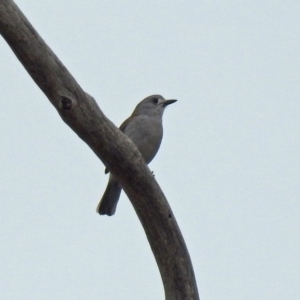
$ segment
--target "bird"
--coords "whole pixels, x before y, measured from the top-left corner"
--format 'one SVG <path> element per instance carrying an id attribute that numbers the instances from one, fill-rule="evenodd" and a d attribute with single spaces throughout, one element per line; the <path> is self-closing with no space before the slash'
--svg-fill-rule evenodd
<path id="1" fill-rule="evenodd" d="M 159 150 L 163 135 L 162 119 L 165 108 L 169 105 L 177 101 L 176 99 L 166 100 L 162 95 L 151 95 L 142 100 L 135 108 L 131 116 L 123 122 L 119 129 L 136 145 L 142 156 L 146 164 L 149 164 L 155 156 Z M 111 216 L 115 214 L 116 209 L 122 189 L 121 184 L 116 179 L 113 174 L 110 173 L 107 187 L 97 207 L 96 211 L 101 215 L 106 215 Z M 106 174 L 110 171 L 106 168 L 105 172 Z"/>

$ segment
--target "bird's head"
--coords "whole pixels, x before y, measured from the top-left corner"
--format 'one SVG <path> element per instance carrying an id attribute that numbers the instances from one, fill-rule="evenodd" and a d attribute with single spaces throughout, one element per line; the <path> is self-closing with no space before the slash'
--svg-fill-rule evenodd
<path id="1" fill-rule="evenodd" d="M 142 100 L 136 107 L 133 113 L 134 116 L 139 115 L 150 115 L 148 116 L 158 115 L 162 116 L 164 111 L 165 107 L 177 101 L 178 100 L 166 100 L 160 95 L 151 95 Z"/>

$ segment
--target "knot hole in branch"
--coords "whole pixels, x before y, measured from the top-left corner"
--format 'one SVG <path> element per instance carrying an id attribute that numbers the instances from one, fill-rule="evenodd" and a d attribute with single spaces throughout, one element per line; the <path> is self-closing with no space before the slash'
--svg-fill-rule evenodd
<path id="1" fill-rule="evenodd" d="M 65 110 L 70 110 L 72 107 L 72 100 L 64 96 L 62 96 L 61 99 L 62 108 Z"/>

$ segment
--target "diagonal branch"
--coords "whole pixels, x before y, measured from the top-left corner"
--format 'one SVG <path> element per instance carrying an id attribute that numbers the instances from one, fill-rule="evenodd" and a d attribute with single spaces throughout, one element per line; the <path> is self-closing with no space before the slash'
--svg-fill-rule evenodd
<path id="1" fill-rule="evenodd" d="M 143 161 L 141 155 L 133 143 L 105 117 L 95 101 L 91 96 L 84 92 L 69 72 L 35 30 L 12 0 L 0 0 L 0 32 L 28 73 L 52 103 L 66 124 L 87 144 L 116 177 L 122 185 L 133 205 L 142 224 L 155 257 L 160 271 L 164 286 L 167 300 L 184 299 L 199 299 L 195 278 L 191 262 L 185 243 L 170 207 L 163 193 L 148 168 Z"/>

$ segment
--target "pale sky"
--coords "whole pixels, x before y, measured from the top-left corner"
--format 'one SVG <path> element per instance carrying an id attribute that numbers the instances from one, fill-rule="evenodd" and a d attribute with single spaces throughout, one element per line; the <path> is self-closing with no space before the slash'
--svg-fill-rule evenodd
<path id="1" fill-rule="evenodd" d="M 35 1 L 15 0 L 18 5 L 42 37 L 74 76 L 83 89 L 94 97 L 105 114 L 118 126 L 129 116 L 137 103 L 148 95 L 160 94 L 169 99 L 178 99 L 177 103 L 167 108 L 164 117 L 164 138 L 159 152 L 150 167 L 169 201 L 185 239 L 193 264 L 201 300 L 239 300 L 298 299 L 300 292 L 300 109 L 299 101 L 300 91 L 300 1 L 294 1 Z M 0 192 L 1 199 L 0 220 L 0 299 L 24 300 L 83 299 L 123 300 L 141 299 L 146 300 L 165 299 L 159 271 L 141 225 L 126 195 L 122 194 L 115 217 L 97 216 L 95 209 L 105 189 L 108 178 L 104 173 L 104 166 L 84 142 L 62 121 L 54 108 L 25 71 L 5 41 L 0 38 L 1 129 L 0 166 L 1 171 Z"/>

